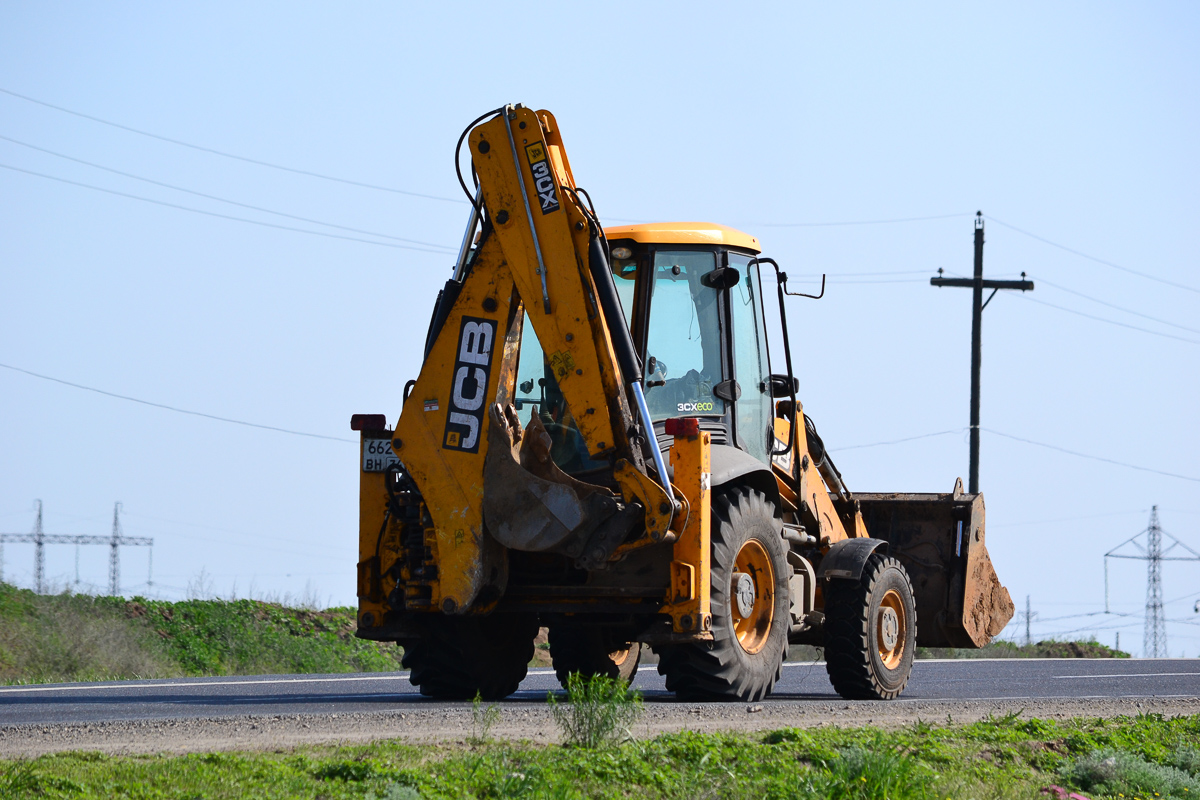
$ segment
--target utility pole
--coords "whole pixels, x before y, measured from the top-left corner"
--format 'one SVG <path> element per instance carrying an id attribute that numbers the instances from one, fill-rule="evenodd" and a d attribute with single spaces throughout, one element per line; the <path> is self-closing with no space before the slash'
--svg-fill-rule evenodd
<path id="1" fill-rule="evenodd" d="M 1143 657 L 1153 658 L 1168 657 L 1167 636 L 1162 597 L 1162 561 L 1187 561 L 1200 562 L 1200 554 L 1161 528 L 1156 505 L 1152 507 L 1148 528 L 1123 542 L 1105 554 L 1105 610 L 1108 614 L 1108 559 L 1115 558 L 1147 561 L 1147 581 L 1144 630 Z M 1178 555 L 1169 555 L 1178 548 L 1185 552 Z M 1170 540 L 1170 545 L 1163 549 L 1164 537 Z M 1145 535 L 1145 544 L 1138 540 Z"/>
<path id="2" fill-rule="evenodd" d="M 939 277 L 931 278 L 931 285 L 938 287 L 948 286 L 972 289 L 972 342 L 971 365 L 970 434 L 969 493 L 979 493 L 980 402 L 981 348 L 981 333 L 982 311 L 1000 289 L 1030 291 L 1034 290 L 1034 283 L 1025 279 L 1025 272 L 1021 273 L 1022 279 L 1018 281 L 1006 280 L 984 280 L 983 273 L 984 222 L 981 211 L 977 211 L 974 232 L 974 269 L 973 278 L 942 278 L 943 269 L 939 268 Z M 994 291 L 983 301 L 983 291 L 987 287 Z"/>

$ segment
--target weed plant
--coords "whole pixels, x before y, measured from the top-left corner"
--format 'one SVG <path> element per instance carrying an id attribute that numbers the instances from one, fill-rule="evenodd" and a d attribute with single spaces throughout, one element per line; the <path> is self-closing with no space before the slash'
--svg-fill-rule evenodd
<path id="1" fill-rule="evenodd" d="M 469 741 L 475 745 L 486 744 L 490 739 L 490 730 L 500 718 L 500 708 L 495 704 L 484 705 L 481 695 L 478 691 L 472 702 L 472 733 Z"/>
<path id="2" fill-rule="evenodd" d="M 937 776 L 931 769 L 911 757 L 884 746 L 880 749 L 872 749 L 856 746 L 840 751 L 837 757 L 822 762 L 825 774 L 819 782 L 819 787 L 827 797 L 850 800 L 892 800 L 896 798 L 920 798 L 928 795 Z"/>
<path id="3" fill-rule="evenodd" d="M 1183 770 L 1169 764 L 1155 764 L 1134 754 L 1105 748 L 1080 758 L 1063 770 L 1064 779 L 1084 790 L 1110 796 L 1190 798 L 1200 797 L 1200 780 Z"/>
<path id="4" fill-rule="evenodd" d="M 617 744 L 631 738 L 632 727 L 641 716 L 643 709 L 640 693 L 629 688 L 626 682 L 604 676 L 585 677 L 578 673 L 572 673 L 568 679 L 566 704 L 561 704 L 552 692 L 547 696 L 552 716 L 561 733 L 563 742 L 568 745 L 588 749 Z"/>

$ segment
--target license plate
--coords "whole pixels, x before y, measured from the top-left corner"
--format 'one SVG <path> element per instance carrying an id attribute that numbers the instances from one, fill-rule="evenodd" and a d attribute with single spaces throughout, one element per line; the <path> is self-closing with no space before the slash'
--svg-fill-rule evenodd
<path id="1" fill-rule="evenodd" d="M 368 439 L 363 442 L 362 452 L 363 458 L 362 471 L 367 472 L 386 472 L 393 464 L 399 464 L 399 460 L 392 449 L 390 439 Z"/>

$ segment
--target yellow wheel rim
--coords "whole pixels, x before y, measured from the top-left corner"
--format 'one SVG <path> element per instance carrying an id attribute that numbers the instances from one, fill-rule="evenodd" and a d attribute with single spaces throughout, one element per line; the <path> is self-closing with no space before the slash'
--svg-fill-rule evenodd
<path id="1" fill-rule="evenodd" d="M 766 644 L 773 622 L 775 577 L 769 556 L 759 541 L 751 539 L 743 544 L 735 559 L 735 569 L 730 581 L 729 595 L 733 624 L 737 640 L 745 652 L 753 654 L 761 651 Z"/>
<path id="2" fill-rule="evenodd" d="M 896 669 L 905 655 L 905 645 L 907 637 L 907 629 L 909 624 L 901 598 L 896 590 L 888 590 L 881 600 L 875 616 L 876 640 L 878 653 L 883 666 L 890 670 Z"/>
<path id="3" fill-rule="evenodd" d="M 618 669 L 623 667 L 628 660 L 634 655 L 636 645 L 627 648 L 614 651 L 608 655 Z"/>

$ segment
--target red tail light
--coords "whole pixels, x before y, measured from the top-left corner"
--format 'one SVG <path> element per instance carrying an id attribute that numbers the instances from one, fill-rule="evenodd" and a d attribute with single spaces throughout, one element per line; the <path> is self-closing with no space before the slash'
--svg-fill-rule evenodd
<path id="1" fill-rule="evenodd" d="M 386 416 L 383 414 L 353 414 L 351 420 L 351 428 L 353 431 L 376 430 L 386 430 Z"/>
<path id="2" fill-rule="evenodd" d="M 700 431 L 698 418 L 673 418 L 665 421 L 665 431 L 668 435 L 677 436 L 694 436 L 698 435 Z"/>

